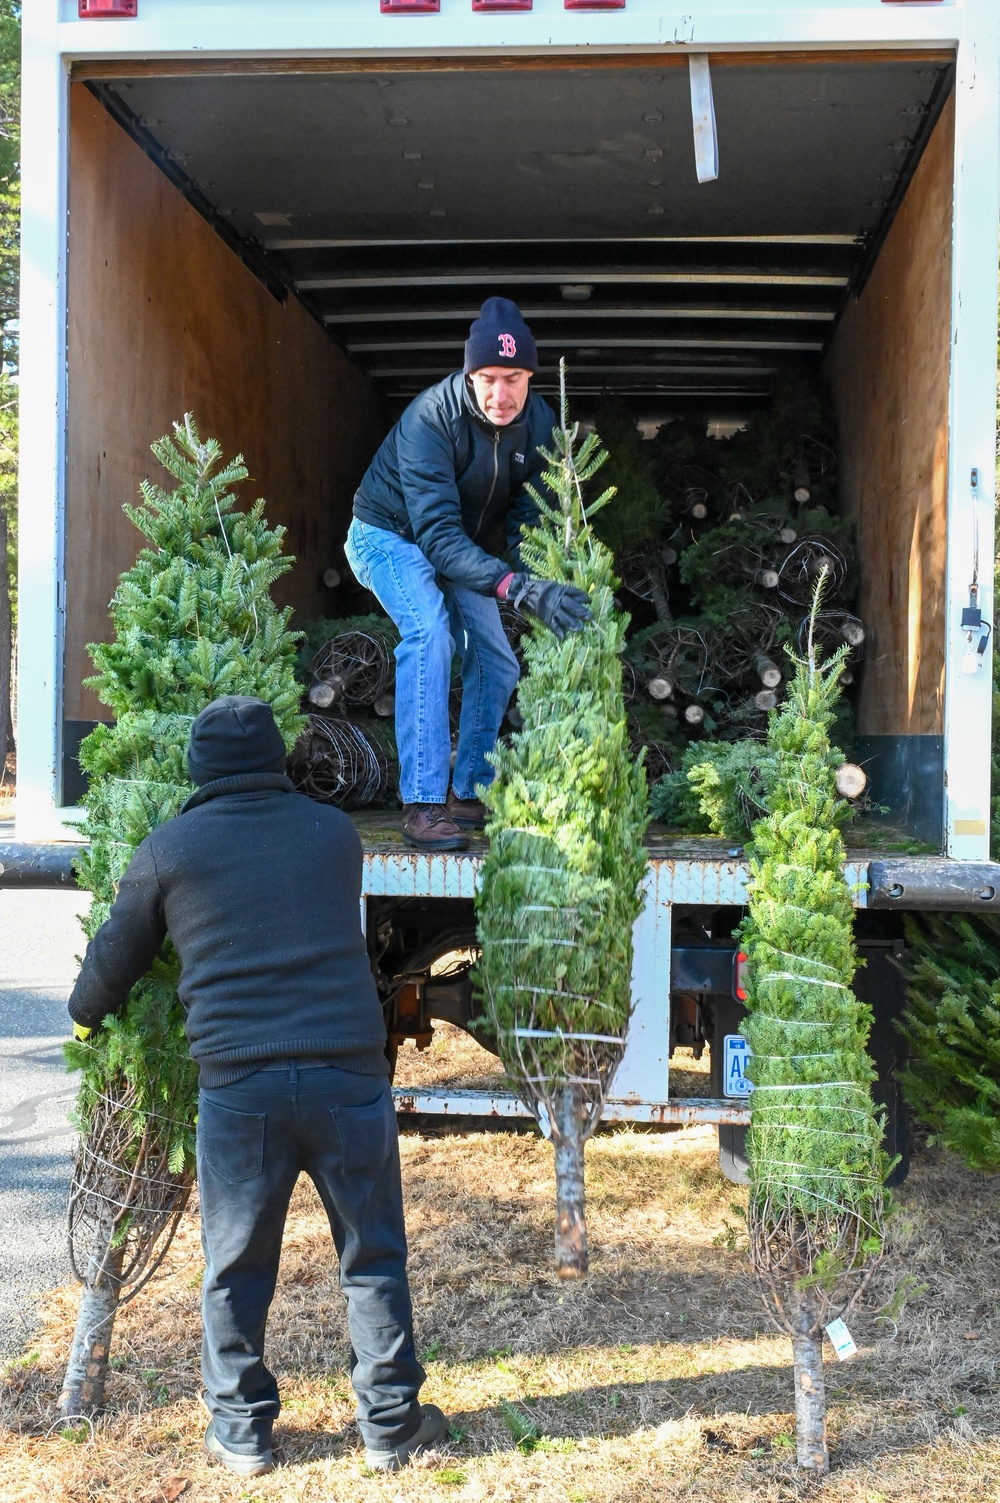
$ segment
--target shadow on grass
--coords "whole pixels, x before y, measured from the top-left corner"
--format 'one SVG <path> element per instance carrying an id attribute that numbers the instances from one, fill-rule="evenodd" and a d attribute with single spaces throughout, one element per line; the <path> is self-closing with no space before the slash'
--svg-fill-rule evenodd
<path id="1" fill-rule="evenodd" d="M 462 1437 L 449 1446 L 463 1456 L 491 1452 L 571 1450 L 574 1442 L 627 1437 L 670 1421 L 709 1419 L 718 1421 L 721 1428 L 705 1430 L 706 1444 L 737 1453 L 753 1448 L 754 1438 L 736 1442 L 725 1435 L 724 1417 L 790 1415 L 793 1402 L 791 1364 L 744 1368 L 685 1379 L 670 1379 L 583 1386 L 559 1395 L 529 1396 L 516 1400 L 516 1408 L 538 1432 L 537 1438 L 519 1442 L 506 1419 L 502 1403 L 448 1411 L 451 1430 Z M 274 1437 L 287 1462 L 296 1463 L 343 1456 L 361 1446 L 360 1433 L 353 1422 L 329 1432 L 315 1427 L 299 1428 L 279 1420 Z"/>

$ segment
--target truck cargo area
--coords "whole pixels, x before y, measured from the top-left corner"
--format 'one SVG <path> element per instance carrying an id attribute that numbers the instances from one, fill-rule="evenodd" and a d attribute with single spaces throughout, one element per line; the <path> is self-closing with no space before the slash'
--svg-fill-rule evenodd
<path id="1" fill-rule="evenodd" d="M 871 634 L 857 711 L 863 752 L 896 822 L 926 842 L 941 842 L 943 794 L 944 587 L 953 152 L 948 52 L 730 55 L 711 60 L 720 158 L 718 181 L 696 182 L 687 63 L 683 57 L 406 59 L 78 64 L 71 87 L 63 804 L 79 793 L 75 748 L 104 710 L 84 687 L 87 643 L 107 635 L 107 604 L 120 571 L 134 559 L 138 536 L 120 510 L 152 467 L 147 445 L 187 409 L 230 451 L 242 450 L 272 521 L 285 523 L 297 562 L 284 595 L 304 615 L 338 615 L 344 596 L 323 584 L 324 569 L 339 568 L 354 488 L 381 436 L 412 394 L 460 365 L 467 327 L 485 296 L 500 292 L 519 301 L 539 341 L 541 390 L 553 391 L 559 356 L 567 356 L 574 414 L 586 417 L 605 394 L 621 397 L 645 425 L 693 414 L 721 428 L 750 420 L 785 374 L 823 372 L 839 417 L 842 508 L 856 518 L 862 583 L 859 610 Z"/>

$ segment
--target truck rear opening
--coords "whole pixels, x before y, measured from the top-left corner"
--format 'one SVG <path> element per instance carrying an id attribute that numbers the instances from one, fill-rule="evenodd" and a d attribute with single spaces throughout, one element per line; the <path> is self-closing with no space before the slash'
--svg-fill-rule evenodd
<path id="1" fill-rule="evenodd" d="M 856 518 L 862 583 L 859 609 L 872 641 L 858 705 L 858 727 L 879 798 L 907 830 L 940 848 L 944 807 L 943 697 L 953 161 L 952 53 L 721 54 L 711 59 L 720 159 L 719 180 L 699 185 L 695 174 L 687 58 L 655 55 L 347 59 L 80 63 L 71 86 L 63 804 L 73 803 L 80 787 L 75 751 L 103 709 L 85 688 L 86 644 L 107 635 L 106 604 L 137 543 L 121 509 L 150 467 L 147 445 L 187 408 L 230 451 L 239 448 L 299 562 L 285 594 L 303 615 L 338 615 L 342 596 L 323 583 L 324 570 L 339 569 L 353 490 L 382 434 L 412 395 L 460 364 L 467 327 L 485 296 L 499 292 L 519 301 L 539 341 L 541 390 L 552 392 L 559 356 L 568 357 L 574 414 L 586 417 L 605 394 L 621 397 L 644 425 L 694 413 L 724 429 L 752 418 L 785 374 L 822 371 L 833 392 L 840 428 L 843 508 Z"/>

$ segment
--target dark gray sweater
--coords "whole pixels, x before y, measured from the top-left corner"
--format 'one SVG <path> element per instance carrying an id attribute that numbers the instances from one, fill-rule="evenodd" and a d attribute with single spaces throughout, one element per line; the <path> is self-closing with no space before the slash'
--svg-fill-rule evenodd
<path id="1" fill-rule="evenodd" d="M 68 1006 L 73 1021 L 92 1028 L 125 1005 L 131 986 L 147 972 L 169 931 L 183 967 L 179 989 L 192 1056 L 199 1063 L 201 1083 L 207 1089 L 244 1076 L 261 1061 L 292 1056 L 322 1058 L 356 1074 L 387 1075 L 384 1023 L 360 922 L 362 846 L 351 821 L 340 810 L 308 800 L 281 774 L 257 773 L 218 779 L 197 791 L 178 816 L 151 833 L 137 849 L 123 877 L 108 918 L 90 942 Z"/>

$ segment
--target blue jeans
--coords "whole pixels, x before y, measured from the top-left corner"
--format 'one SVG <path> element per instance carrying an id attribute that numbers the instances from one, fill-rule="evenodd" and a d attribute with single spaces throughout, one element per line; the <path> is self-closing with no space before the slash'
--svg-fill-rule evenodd
<path id="1" fill-rule="evenodd" d="M 395 727 L 400 763 L 400 792 L 404 803 L 444 803 L 448 790 L 451 748 L 448 706 L 452 660 L 457 646 L 461 659 L 463 689 L 457 753 L 452 780 L 455 796 L 465 800 L 492 781 L 495 769 L 485 759 L 495 746 L 501 723 L 519 676 L 518 662 L 504 635 L 496 600 L 440 578 L 419 547 L 393 533 L 353 518 L 345 545 L 346 557 L 359 583 L 372 592 L 396 625 L 402 638 L 396 649 Z"/>
<path id="2" fill-rule="evenodd" d="M 326 1210 L 340 1263 L 340 1284 L 346 1295 L 351 1343 L 351 1378 L 357 1400 L 359 1427 L 368 1448 L 393 1448 L 416 1432 L 422 1420 L 417 1396 L 425 1376 L 414 1350 L 396 1120 L 388 1081 L 306 1061 L 274 1062 L 236 1083 L 199 1094 L 197 1161 L 204 1257 L 202 1368 L 208 1406 L 219 1442 L 236 1453 L 256 1455 L 270 1448 L 272 1425 L 280 1409 L 277 1382 L 263 1361 L 265 1325 L 275 1289 L 287 1206 L 300 1171 L 312 1178 Z"/>

